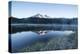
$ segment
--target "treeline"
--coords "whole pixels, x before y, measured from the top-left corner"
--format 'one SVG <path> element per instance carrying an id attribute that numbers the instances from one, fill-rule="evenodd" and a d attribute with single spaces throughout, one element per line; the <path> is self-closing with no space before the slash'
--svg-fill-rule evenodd
<path id="1" fill-rule="evenodd" d="M 9 22 L 10 24 L 19 23 L 27 23 L 31 24 L 29 23 L 34 24 L 78 24 L 78 18 L 41 18 L 35 17 L 23 18 L 21 19 L 13 17 L 9 17 Z"/>

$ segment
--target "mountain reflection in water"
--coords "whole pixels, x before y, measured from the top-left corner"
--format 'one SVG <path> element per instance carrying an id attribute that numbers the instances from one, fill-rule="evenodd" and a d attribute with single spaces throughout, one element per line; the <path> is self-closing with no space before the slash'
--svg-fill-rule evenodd
<path id="1" fill-rule="evenodd" d="M 44 42 L 48 41 L 48 39 L 60 36 L 66 36 L 67 34 L 67 36 L 75 32 L 71 31 L 33 31 L 35 32 L 31 31 L 25 31 L 27 32 L 23 32 L 15 33 L 10 35 L 11 37 L 11 41 L 12 49 L 20 49 L 27 46 L 31 45 L 32 43 L 36 43 L 38 41 L 43 41 Z M 44 34 L 43 35 L 43 33 L 44 33 Z"/>

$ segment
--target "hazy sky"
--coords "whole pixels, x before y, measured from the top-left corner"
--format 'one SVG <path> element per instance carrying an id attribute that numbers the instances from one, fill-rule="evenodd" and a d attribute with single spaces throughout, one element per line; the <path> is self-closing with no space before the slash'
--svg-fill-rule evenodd
<path id="1" fill-rule="evenodd" d="M 42 14 L 43 15 L 47 15 L 53 17 L 63 17 L 68 18 L 77 17 L 78 13 L 78 9 L 77 5 L 70 5 L 66 4 L 68 5 L 64 4 L 55 4 L 41 3 L 37 3 L 23 2 L 18 1 L 14 1 L 12 2 L 11 11 L 11 16 L 20 18 L 24 18 L 32 16 L 37 14 L 38 13 Z"/>

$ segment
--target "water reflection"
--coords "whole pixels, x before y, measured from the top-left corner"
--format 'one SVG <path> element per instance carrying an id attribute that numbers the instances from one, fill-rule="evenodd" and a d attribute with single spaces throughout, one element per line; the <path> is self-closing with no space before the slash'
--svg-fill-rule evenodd
<path id="1" fill-rule="evenodd" d="M 71 31 L 45 31 L 47 32 L 43 35 L 40 34 L 42 33 L 38 33 L 42 31 L 34 31 L 36 32 L 30 31 L 25 31 L 27 32 L 23 32 L 15 33 L 10 35 L 11 37 L 12 49 L 19 49 L 24 47 L 27 46 L 31 45 L 31 44 L 36 42 L 39 41 L 46 41 L 50 38 L 52 38 L 60 36 L 66 36 L 67 34 L 67 36 L 75 32 Z M 43 34 L 43 31 L 42 32 Z"/>

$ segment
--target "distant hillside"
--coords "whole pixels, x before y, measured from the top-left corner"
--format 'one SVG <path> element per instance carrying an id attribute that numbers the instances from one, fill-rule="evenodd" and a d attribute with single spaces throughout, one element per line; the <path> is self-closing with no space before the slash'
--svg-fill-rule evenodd
<path id="1" fill-rule="evenodd" d="M 9 17 L 9 22 L 10 24 L 19 23 L 25 23 L 38 24 L 78 24 L 78 18 L 69 18 L 71 19 L 67 18 L 45 18 L 37 17 L 33 16 L 35 17 L 31 16 L 33 17 L 23 18 L 21 19 L 13 17 Z"/>

